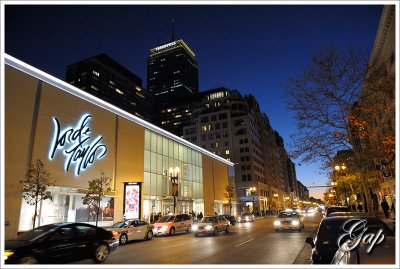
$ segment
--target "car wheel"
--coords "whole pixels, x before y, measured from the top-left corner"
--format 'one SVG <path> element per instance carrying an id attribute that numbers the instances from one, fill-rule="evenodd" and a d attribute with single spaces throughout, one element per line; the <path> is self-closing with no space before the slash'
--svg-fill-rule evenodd
<path id="1" fill-rule="evenodd" d="M 121 234 L 120 239 L 120 245 L 123 245 L 127 243 L 128 239 L 127 240 L 127 235 L 125 234 Z"/>
<path id="2" fill-rule="evenodd" d="M 229 233 L 229 226 L 227 226 L 225 232 L 228 233 Z"/>
<path id="3" fill-rule="evenodd" d="M 94 260 L 96 263 L 100 263 L 104 262 L 107 258 L 109 254 L 108 246 L 105 244 L 100 244 L 96 249 L 94 255 L 95 253 Z"/>
<path id="4" fill-rule="evenodd" d="M 190 233 L 191 233 L 192 228 L 191 225 L 188 225 L 187 232 Z"/>
<path id="5" fill-rule="evenodd" d="M 218 228 L 215 228 L 214 230 L 214 234 L 212 235 L 217 236 L 218 234 Z"/>
<path id="6" fill-rule="evenodd" d="M 198 237 L 200 235 L 198 234 L 194 234 L 194 237 Z"/>
<path id="7" fill-rule="evenodd" d="M 146 240 L 151 240 L 153 237 L 153 232 L 150 230 L 149 230 L 146 235 Z"/>
<path id="8" fill-rule="evenodd" d="M 38 261 L 34 256 L 29 254 L 30 255 L 27 255 L 22 258 L 17 262 L 20 264 L 37 264 L 38 262 Z"/>
<path id="9" fill-rule="evenodd" d="M 175 235 L 175 228 L 173 227 L 171 227 L 169 233 L 170 237 L 171 236 Z"/>

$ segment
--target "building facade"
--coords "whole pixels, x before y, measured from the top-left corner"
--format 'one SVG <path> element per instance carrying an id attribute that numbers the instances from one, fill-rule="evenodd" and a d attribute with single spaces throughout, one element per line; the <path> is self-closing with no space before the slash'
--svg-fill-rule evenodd
<path id="1" fill-rule="evenodd" d="M 199 93 L 199 102 L 193 105 L 193 114 L 191 124 L 183 128 L 183 137 L 187 140 L 198 145 L 235 164 L 235 187 L 240 212 L 259 212 L 263 214 L 269 211 L 281 210 L 290 206 L 288 199 L 291 194 L 288 181 L 295 180 L 294 167 L 288 165 L 289 159 L 283 145 L 283 140 L 277 144 L 276 133 L 270 126 L 268 118 L 260 111 L 258 103 L 252 95 L 243 97 L 238 91 L 233 91 L 226 88 L 218 88 Z M 295 191 L 293 191 L 291 199 L 295 199 Z"/>
<path id="2" fill-rule="evenodd" d="M 90 212 L 93 207 L 100 207 L 99 225 L 104 226 L 127 217 L 149 218 L 151 213 L 184 212 L 201 212 L 205 214 L 222 213 L 225 188 L 233 174 L 232 163 L 157 127 L 104 101 L 28 65 L 6 54 L 5 61 L 5 161 L 4 207 L 14 209 L 5 211 L 5 239 L 14 238 L 18 233 L 32 228 L 34 208 L 26 203 L 22 197 L 23 190 L 21 182 L 28 167 L 38 159 L 42 161 L 54 184 L 50 189 L 54 197 L 53 203 L 46 200 L 39 203 L 39 215 L 36 223 L 41 224 L 69 221 L 79 221 L 94 223 L 94 217 Z M 111 190 L 99 204 L 84 205 L 81 200 L 88 188 L 88 182 L 102 173 L 111 179 Z M 172 192 L 172 175 L 169 171 L 178 168 L 177 192 Z"/>
<path id="3" fill-rule="evenodd" d="M 142 88 L 142 79 L 137 76 L 111 58 L 105 54 L 100 54 L 67 66 L 66 81 L 76 87 L 89 93 L 134 115 L 147 121 L 151 120 L 151 107 L 152 103 L 150 94 Z"/>
<path id="4" fill-rule="evenodd" d="M 383 199 L 386 199 L 390 207 L 395 201 L 396 191 L 395 157 L 396 103 L 395 83 L 396 49 L 395 41 L 396 37 L 395 33 L 396 29 L 396 14 L 394 5 L 384 5 L 374 44 L 370 59 L 368 72 L 366 76 L 366 82 L 363 86 L 358 104 L 363 117 L 368 122 L 366 126 L 370 141 L 362 142 L 362 146 L 372 155 L 372 160 L 368 160 L 379 170 L 380 181 L 372 187 L 373 197 L 377 197 L 379 205 Z"/>

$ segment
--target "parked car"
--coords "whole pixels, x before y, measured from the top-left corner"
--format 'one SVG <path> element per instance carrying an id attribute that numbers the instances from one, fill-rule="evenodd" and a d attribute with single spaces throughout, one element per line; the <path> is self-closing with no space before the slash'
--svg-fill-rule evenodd
<path id="1" fill-rule="evenodd" d="M 296 230 L 300 232 L 304 229 L 304 219 L 302 215 L 295 211 L 283 211 L 279 213 L 279 214 L 275 219 L 274 223 L 274 227 L 275 231 L 288 230 Z"/>
<path id="2" fill-rule="evenodd" d="M 344 216 L 350 216 L 354 217 L 359 216 L 365 216 L 367 215 L 363 212 L 357 212 L 353 211 L 347 212 L 342 212 L 338 211 L 340 212 L 333 212 L 329 214 L 329 217 Z"/>
<path id="3" fill-rule="evenodd" d="M 331 207 L 327 207 L 325 211 L 325 215 L 326 217 L 330 215 L 331 213 L 336 212 L 351 212 L 350 208 L 345 206 L 329 206 Z"/>
<path id="4" fill-rule="evenodd" d="M 123 245 L 132 240 L 151 240 L 153 237 L 153 225 L 149 223 L 145 220 L 137 219 L 129 219 L 131 220 L 126 220 L 115 223 L 110 227 L 104 228 L 107 230 L 112 232 L 115 236 L 119 238 L 120 245 Z"/>
<path id="5" fill-rule="evenodd" d="M 241 222 L 246 222 L 255 221 L 255 216 L 251 213 L 246 213 L 242 214 L 242 215 L 238 217 L 238 221 Z"/>
<path id="6" fill-rule="evenodd" d="M 219 215 L 225 217 L 230 223 L 233 227 L 236 223 L 236 219 L 235 216 L 227 215 Z"/>
<path id="7" fill-rule="evenodd" d="M 346 221 L 357 221 L 362 220 L 366 221 L 366 227 L 369 233 L 373 232 L 374 234 L 377 230 L 382 229 L 384 237 L 394 236 L 393 232 L 390 229 L 384 222 L 377 217 L 373 216 L 338 216 L 336 217 L 326 217 L 321 220 L 317 234 L 314 238 L 312 237 L 306 237 L 306 243 L 310 244 L 312 248 L 311 258 L 312 264 L 331 264 L 333 258 L 335 254 L 339 247 L 338 239 L 342 235 L 346 233 L 343 226 Z"/>
<path id="8" fill-rule="evenodd" d="M 193 225 L 192 230 L 194 234 L 197 238 L 200 234 L 212 234 L 215 236 L 217 236 L 219 232 L 224 231 L 229 234 L 229 228 L 230 224 L 228 220 L 223 216 L 219 215 L 221 216 L 206 216 L 202 218 L 202 220 L 197 223 L 198 224 Z"/>
<path id="9" fill-rule="evenodd" d="M 21 234 L 14 239 L 5 241 L 5 264 L 33 264 L 37 263 L 44 264 L 65 263 L 87 259 L 92 259 L 97 263 L 105 262 L 110 253 L 116 250 L 119 244 L 117 238 L 115 238 L 111 232 L 99 227 L 90 224 L 80 223 L 60 223 L 41 226 Z"/>
<path id="10" fill-rule="evenodd" d="M 350 249 L 349 242 L 344 242 L 341 246 L 337 251 L 334 256 L 331 263 L 336 265 L 357 264 L 396 264 L 396 241 L 394 236 L 388 236 L 384 238 L 384 241 L 378 244 L 374 245 L 373 249 L 369 252 L 366 251 L 370 245 L 365 244 L 362 240 L 359 245 L 353 249 Z"/>
<path id="11" fill-rule="evenodd" d="M 175 213 L 177 214 L 170 214 L 163 216 L 155 223 L 154 222 L 153 234 L 156 235 L 166 235 L 168 234 L 172 236 L 173 235 L 178 232 L 186 232 L 190 233 L 192 228 L 192 224 L 193 222 L 191 216 L 188 214 L 181 214 Z"/>

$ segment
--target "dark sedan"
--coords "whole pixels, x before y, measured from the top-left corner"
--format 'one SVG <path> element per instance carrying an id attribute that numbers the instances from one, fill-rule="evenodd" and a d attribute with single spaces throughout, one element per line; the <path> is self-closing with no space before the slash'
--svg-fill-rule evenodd
<path id="1" fill-rule="evenodd" d="M 227 215 L 219 215 L 224 217 L 228 220 L 229 220 L 230 223 L 233 227 L 236 223 L 236 219 L 235 216 Z"/>
<path id="2" fill-rule="evenodd" d="M 352 229 L 347 226 L 355 225 L 353 231 L 356 231 L 357 234 L 366 228 L 365 233 L 371 233 L 376 234 L 382 228 L 382 234 L 386 237 L 391 237 L 395 235 L 386 224 L 377 217 L 373 216 L 339 216 L 335 217 L 327 217 L 321 220 L 317 235 L 315 238 L 309 237 L 306 238 L 306 243 L 310 244 L 312 248 L 311 260 L 313 264 L 331 264 L 333 258 L 339 247 L 343 242 L 339 242 L 340 237 L 342 241 L 347 238 L 342 236 Z"/>
<path id="3" fill-rule="evenodd" d="M 29 231 L 25 232 L 18 236 L 13 240 L 5 240 L 5 264 L 31 264 L 38 263 L 42 264 L 65 263 L 87 259 L 92 259 L 98 263 L 104 262 L 110 253 L 116 250 L 118 246 L 118 239 L 113 237 L 111 232 L 99 227 L 93 225 L 82 223 L 60 223 L 41 226 Z"/>

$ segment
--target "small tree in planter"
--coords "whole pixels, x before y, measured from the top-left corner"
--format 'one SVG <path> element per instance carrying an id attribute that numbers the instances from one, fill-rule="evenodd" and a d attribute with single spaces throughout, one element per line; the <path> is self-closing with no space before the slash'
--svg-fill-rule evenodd
<path id="1" fill-rule="evenodd" d="M 53 197 L 51 193 L 48 189 L 50 186 L 54 186 L 53 182 L 50 181 L 50 175 L 48 171 L 44 167 L 43 162 L 38 158 L 35 163 L 30 166 L 26 172 L 24 180 L 21 180 L 20 183 L 23 184 L 23 192 L 22 196 L 28 205 L 35 205 L 35 209 L 33 219 L 33 228 L 35 228 L 36 223 L 36 219 L 38 215 L 38 206 L 41 201 L 49 199 L 51 201 L 53 201 Z"/>
<path id="2" fill-rule="evenodd" d="M 106 193 L 111 191 L 110 185 L 111 183 L 111 178 L 105 175 L 103 171 L 101 174 L 99 178 L 93 178 L 95 179 L 89 181 L 89 188 L 84 197 L 82 197 L 83 201 L 83 204 L 91 206 L 90 205 L 94 203 L 98 204 L 97 205 L 96 214 L 96 227 L 98 223 L 98 217 L 100 210 L 100 202 L 103 196 L 104 198 Z"/>

